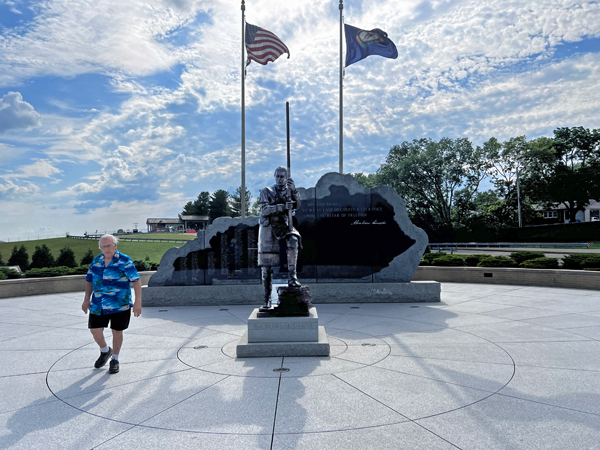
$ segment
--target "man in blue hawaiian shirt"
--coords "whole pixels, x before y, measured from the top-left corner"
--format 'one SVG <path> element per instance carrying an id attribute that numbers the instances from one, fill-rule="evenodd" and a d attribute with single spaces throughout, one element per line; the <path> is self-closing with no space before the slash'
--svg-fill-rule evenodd
<path id="1" fill-rule="evenodd" d="M 112 354 L 109 373 L 117 373 L 119 369 L 119 355 L 123 340 L 123 331 L 128 328 L 132 309 L 135 317 L 139 317 L 142 311 L 141 288 L 141 281 L 131 258 L 117 251 L 118 239 L 111 235 L 103 235 L 98 242 L 102 253 L 93 260 L 86 275 L 86 289 L 82 309 L 85 313 L 90 312 L 88 326 L 96 343 L 100 346 L 101 354 L 94 366 L 98 368 L 103 367 Z M 113 340 L 113 348 L 108 346 L 104 337 L 104 329 L 110 324 Z M 132 285 L 135 293 L 135 303 L 132 298 L 131 291 Z"/>

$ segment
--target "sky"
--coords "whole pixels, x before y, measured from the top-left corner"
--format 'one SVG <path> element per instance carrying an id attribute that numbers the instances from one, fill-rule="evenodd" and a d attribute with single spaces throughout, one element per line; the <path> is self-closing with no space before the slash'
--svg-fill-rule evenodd
<path id="1" fill-rule="evenodd" d="M 146 218 L 174 217 L 202 191 L 228 190 L 232 194 L 241 183 L 241 9 L 239 0 L 0 0 L 0 241 L 123 229 L 146 229 Z M 466 137 L 478 146 L 493 136 L 502 141 L 517 136 L 550 136 L 558 126 L 600 128 L 600 5 L 598 1 L 542 0 L 345 0 L 343 22 L 362 29 L 382 28 L 397 46 L 398 59 L 371 56 L 344 69 L 344 173 L 373 173 L 382 165 L 392 145 L 418 138 Z M 311 188 L 324 173 L 339 171 L 339 0 L 284 1 L 278 0 L 247 0 L 246 21 L 275 33 L 291 51 L 266 66 L 250 63 L 245 82 L 246 185 L 255 198 L 262 187 L 272 184 L 274 168 L 286 164 L 286 102 L 290 103 L 292 174 L 297 186 Z"/>

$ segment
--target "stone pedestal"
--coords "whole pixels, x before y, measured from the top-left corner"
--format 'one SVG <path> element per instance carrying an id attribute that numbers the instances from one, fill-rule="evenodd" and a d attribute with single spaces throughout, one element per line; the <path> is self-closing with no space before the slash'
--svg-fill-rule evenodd
<path id="1" fill-rule="evenodd" d="M 309 356 L 329 356 L 330 347 L 324 327 L 318 325 L 318 316 L 316 308 L 311 307 L 308 316 L 278 317 L 258 317 L 258 308 L 254 309 L 248 320 L 248 329 L 237 345 L 237 357 Z"/>

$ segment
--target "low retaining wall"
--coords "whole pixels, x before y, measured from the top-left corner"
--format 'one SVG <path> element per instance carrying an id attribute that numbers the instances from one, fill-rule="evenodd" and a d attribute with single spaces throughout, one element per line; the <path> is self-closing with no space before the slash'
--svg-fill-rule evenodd
<path id="1" fill-rule="evenodd" d="M 439 267 L 419 266 L 411 281 L 425 281 L 520 285 L 600 290 L 600 272 L 566 270 L 502 268 L 452 267 Z M 85 290 L 85 275 L 72 275 L 68 276 L 47 278 L 30 278 L 14 280 L 0 280 L 0 298 L 17 297 L 21 296 L 83 291 Z M 247 285 L 201 286 L 205 290 L 212 288 L 227 288 L 227 298 L 256 298 L 261 295 L 262 288 L 259 284 Z M 340 289 L 341 283 L 309 283 L 312 292 L 317 296 L 331 296 Z M 380 285 L 384 289 L 395 283 L 381 283 L 376 286 L 372 283 L 351 283 L 350 291 L 358 286 L 363 286 L 377 290 Z M 140 272 L 143 285 L 147 285 L 149 279 L 155 272 Z M 180 288 L 182 294 L 189 290 L 197 290 L 199 287 L 181 286 L 167 289 Z M 144 287 L 144 304 L 146 299 L 146 287 Z M 348 300 L 352 303 L 359 300 Z"/>
<path id="2" fill-rule="evenodd" d="M 307 283 L 312 294 L 314 304 L 339 303 L 387 303 L 440 302 L 440 283 L 433 281 L 417 281 L 419 282 L 400 283 Z M 143 306 L 194 306 L 243 304 L 250 305 L 257 305 L 262 302 L 263 292 L 262 284 L 244 284 L 240 285 L 169 286 L 143 286 Z"/>
<path id="3" fill-rule="evenodd" d="M 600 272 L 572 270 L 550 269 L 493 268 L 467 267 L 446 267 L 420 266 L 413 277 L 413 281 L 433 280 L 440 282 L 497 284 L 535 286 L 600 290 Z"/>
<path id="4" fill-rule="evenodd" d="M 40 278 L 26 278 L 18 279 L 0 280 L 0 298 L 18 297 L 23 296 L 61 293 L 68 292 L 80 292 L 85 291 L 86 284 L 85 279 L 85 275 L 69 275 L 67 276 Z M 147 285 L 150 277 L 155 271 L 147 271 L 145 272 L 139 272 L 140 277 L 143 285 Z"/>

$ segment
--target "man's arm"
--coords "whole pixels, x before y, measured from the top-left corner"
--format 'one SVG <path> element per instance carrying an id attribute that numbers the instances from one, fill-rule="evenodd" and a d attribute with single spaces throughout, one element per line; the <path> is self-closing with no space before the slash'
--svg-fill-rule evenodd
<path id="1" fill-rule="evenodd" d="M 85 292 L 84 296 L 84 300 L 82 304 L 82 309 L 85 314 L 87 314 L 89 309 L 90 309 L 91 303 L 91 296 L 93 288 L 93 287 L 92 283 L 88 281 L 86 284 Z"/>
<path id="2" fill-rule="evenodd" d="M 141 279 L 132 282 L 134 291 L 135 297 L 133 308 L 134 317 L 139 317 L 142 312 L 142 289 Z"/>

